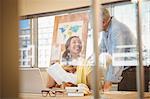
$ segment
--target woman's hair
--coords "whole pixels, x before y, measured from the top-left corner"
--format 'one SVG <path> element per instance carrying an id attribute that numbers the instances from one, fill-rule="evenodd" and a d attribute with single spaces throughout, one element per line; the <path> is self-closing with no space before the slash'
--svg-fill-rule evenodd
<path id="1" fill-rule="evenodd" d="M 66 42 L 65 46 L 65 50 L 62 56 L 63 59 L 67 60 L 71 59 L 70 50 L 68 49 L 70 45 L 70 43 L 73 37 L 74 38 L 79 38 L 79 36 L 71 36 Z"/>

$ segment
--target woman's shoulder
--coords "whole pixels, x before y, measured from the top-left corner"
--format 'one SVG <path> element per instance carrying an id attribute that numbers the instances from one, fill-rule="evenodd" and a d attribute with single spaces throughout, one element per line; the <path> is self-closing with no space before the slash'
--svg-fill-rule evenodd
<path id="1" fill-rule="evenodd" d="M 89 62 L 86 58 L 81 57 L 79 60 L 80 62 L 81 60 L 80 64 L 81 62 L 81 66 L 87 67 L 91 66 L 90 60 Z"/>
<path id="2" fill-rule="evenodd" d="M 86 58 L 82 57 L 77 57 L 79 58 L 74 59 L 67 61 L 69 60 L 65 60 L 61 61 L 61 64 L 66 65 L 79 66 L 90 66 L 90 63 Z"/>

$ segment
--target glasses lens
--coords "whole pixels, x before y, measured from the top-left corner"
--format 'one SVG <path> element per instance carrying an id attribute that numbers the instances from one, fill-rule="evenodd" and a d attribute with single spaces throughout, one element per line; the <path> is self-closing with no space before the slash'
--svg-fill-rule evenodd
<path id="1" fill-rule="evenodd" d="M 41 92 L 43 97 L 46 97 L 49 93 L 50 92 L 46 90 L 42 90 Z"/>
<path id="2" fill-rule="evenodd" d="M 56 96 L 55 91 L 50 91 L 49 94 L 50 92 L 50 96 L 55 97 Z"/>

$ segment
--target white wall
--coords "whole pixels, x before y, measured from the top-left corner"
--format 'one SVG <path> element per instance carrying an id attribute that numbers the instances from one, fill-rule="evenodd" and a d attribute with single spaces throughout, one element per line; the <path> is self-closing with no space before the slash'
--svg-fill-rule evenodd
<path id="1" fill-rule="evenodd" d="M 92 1 L 90 0 L 19 0 L 19 2 L 20 8 L 19 6 L 20 16 L 22 16 L 34 14 L 49 12 L 55 11 L 68 9 L 81 7 L 88 6 L 92 3 L 89 3 Z M 127 0 L 99 0 L 102 1 L 104 4 L 104 2 L 125 1 Z"/>
<path id="2" fill-rule="evenodd" d="M 89 5 L 90 1 L 91 0 L 20 0 L 20 14 L 21 16 L 33 14 L 48 12 L 56 11 L 61 10 L 75 8 L 83 6 Z"/>

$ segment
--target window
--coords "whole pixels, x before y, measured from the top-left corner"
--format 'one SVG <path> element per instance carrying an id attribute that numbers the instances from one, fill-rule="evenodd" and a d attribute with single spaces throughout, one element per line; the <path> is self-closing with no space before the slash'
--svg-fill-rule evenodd
<path id="1" fill-rule="evenodd" d="M 135 4 L 131 4 L 127 3 L 128 4 L 119 5 L 121 4 L 117 5 L 119 4 L 113 6 L 112 8 L 113 10 L 113 15 L 114 17 L 128 26 L 136 38 L 137 33 L 136 35 L 137 31 L 136 30 L 136 6 Z M 150 38 L 150 5 L 149 7 L 150 2 L 146 1 L 148 2 L 143 2 L 142 5 L 142 21 L 141 19 L 142 23 L 141 25 L 142 33 L 142 37 L 143 49 L 143 53 L 144 59 L 143 57 L 144 62 L 143 60 L 144 65 L 150 65 L 150 43 L 148 38 Z M 127 9 L 128 7 L 128 11 Z"/>
<path id="2" fill-rule="evenodd" d="M 21 20 L 20 23 L 20 32 L 19 36 L 20 40 L 20 65 L 24 67 L 32 67 L 34 64 L 36 68 L 37 67 L 48 67 L 50 63 L 51 52 L 53 33 L 55 16 L 45 15 L 47 16 L 38 17 L 34 18 L 35 19 L 38 21 L 36 22 L 32 21 L 33 19 L 32 17 L 31 19 Z M 128 26 L 136 38 L 136 8 L 135 4 L 127 3 L 125 4 L 114 4 L 110 6 L 108 6 L 110 12 L 114 17 Z M 146 52 L 145 57 L 149 57 L 147 59 L 148 64 L 150 64 L 150 44 L 148 38 L 150 38 L 150 8 L 149 6 L 150 2 L 145 2 L 143 3 L 142 18 L 142 35 L 143 39 L 144 51 Z M 89 18 L 88 29 L 86 52 L 86 58 L 89 58 L 93 52 L 93 40 L 92 29 L 90 21 L 91 18 Z M 89 13 L 89 17 L 91 17 L 90 14 L 91 13 L 87 10 L 85 11 Z M 76 11 L 73 13 L 78 13 L 82 11 Z M 62 12 L 60 15 L 59 12 L 56 16 L 62 15 Z M 36 39 L 34 43 L 33 41 L 33 38 Z M 64 11 L 64 16 L 65 14 L 69 14 L 65 12 Z M 131 10 L 129 10 L 125 9 L 127 8 Z M 37 54 L 34 53 L 36 52 Z M 36 51 L 37 49 L 37 53 Z"/>
<path id="3" fill-rule="evenodd" d="M 123 5 L 114 5 L 112 9 L 113 9 L 113 16 L 121 22 L 122 22 L 128 26 L 134 35 L 135 37 L 136 35 L 136 5 L 134 4 L 125 4 Z"/>
<path id="4" fill-rule="evenodd" d="M 52 42 L 54 29 L 55 17 L 58 16 L 64 15 L 68 15 L 68 13 L 66 14 L 59 14 L 55 16 L 49 16 L 35 17 L 30 19 L 20 20 L 20 35 L 19 33 L 20 41 L 20 46 L 21 54 L 20 63 L 21 67 L 37 67 L 42 68 L 49 67 L 50 63 L 51 53 L 53 52 L 52 49 Z M 72 13 L 69 15 L 73 14 L 75 13 Z M 76 12 L 79 13 L 81 12 Z M 25 38 L 25 42 L 24 40 Z M 25 32 L 27 33 L 24 33 Z"/>
<path id="5" fill-rule="evenodd" d="M 146 61 L 145 60 L 146 63 L 144 64 L 150 65 L 150 44 L 149 40 L 150 36 L 150 8 L 149 4 L 150 6 L 150 1 L 145 1 L 147 2 L 143 2 L 142 9 L 142 37 L 144 48 L 143 47 L 144 53 L 144 58 Z"/>
<path id="6" fill-rule="evenodd" d="M 51 47 L 53 32 L 54 22 L 54 18 L 56 17 L 52 16 L 47 16 L 49 17 L 44 17 L 38 18 L 38 67 L 48 67 L 50 62 L 51 51 Z"/>
<path id="7" fill-rule="evenodd" d="M 25 20 L 21 20 L 20 23 L 20 29 L 19 38 L 19 42 L 20 50 L 19 48 L 20 54 L 20 61 L 19 59 L 20 63 L 20 66 L 23 67 L 28 67 L 32 66 L 33 63 L 31 62 L 33 61 L 32 54 L 32 44 L 31 40 L 32 42 L 31 37 L 31 33 L 32 29 L 31 24 L 31 20 L 29 19 Z"/>

